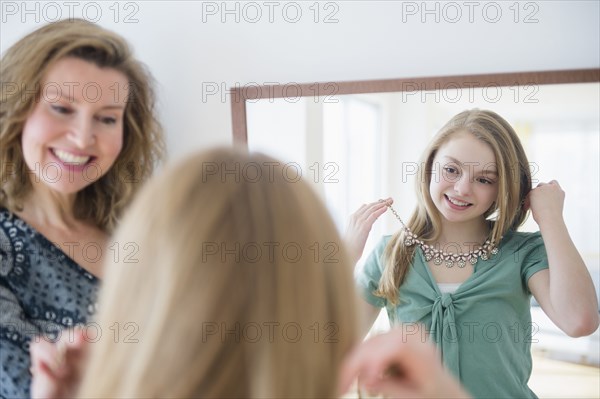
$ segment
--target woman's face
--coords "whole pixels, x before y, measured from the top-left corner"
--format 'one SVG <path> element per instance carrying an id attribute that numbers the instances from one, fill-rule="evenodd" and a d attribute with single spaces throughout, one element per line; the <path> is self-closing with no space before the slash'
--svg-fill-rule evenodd
<path id="1" fill-rule="evenodd" d="M 110 169 L 120 153 L 123 142 L 123 121 L 128 91 L 128 79 L 122 72 L 108 68 L 99 68 L 94 64 L 78 58 L 68 57 L 57 61 L 47 72 L 42 81 L 41 94 L 25 123 L 21 139 L 24 159 L 30 171 L 30 178 L 34 186 L 42 184 L 64 194 L 75 193 L 96 181 Z"/>
<path id="2" fill-rule="evenodd" d="M 481 219 L 487 210 L 492 206 L 498 195 L 498 180 L 495 156 L 490 146 L 466 132 L 457 132 L 444 144 L 439 148 L 433 161 L 430 188 L 431 197 L 436 207 L 445 220 L 452 222 L 468 222 Z"/>

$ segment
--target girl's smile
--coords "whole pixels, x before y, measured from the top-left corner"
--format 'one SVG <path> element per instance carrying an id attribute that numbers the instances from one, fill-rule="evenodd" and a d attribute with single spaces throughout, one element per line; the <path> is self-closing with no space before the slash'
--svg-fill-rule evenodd
<path id="1" fill-rule="evenodd" d="M 463 201 L 453 197 L 449 197 L 448 195 L 444 194 L 445 199 L 448 201 L 448 205 L 453 209 L 458 210 L 464 210 L 473 205 L 473 204 Z"/>

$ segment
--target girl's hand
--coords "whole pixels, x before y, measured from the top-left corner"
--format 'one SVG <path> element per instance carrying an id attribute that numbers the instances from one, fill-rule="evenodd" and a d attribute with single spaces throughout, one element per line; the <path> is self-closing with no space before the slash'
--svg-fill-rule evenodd
<path id="1" fill-rule="evenodd" d="M 54 343 L 41 339 L 31 343 L 30 349 L 32 382 L 31 383 L 31 394 L 33 399 L 73 398 L 82 376 L 83 363 L 87 348 L 87 342 L 81 329 L 76 329 L 62 332 L 60 340 Z"/>
<path id="2" fill-rule="evenodd" d="M 387 204 L 393 204 L 393 198 L 388 199 L 375 202 L 365 205 L 364 203 L 351 217 L 345 235 L 345 241 L 350 254 L 352 263 L 356 264 L 361 257 L 370 231 L 374 223 L 387 209 Z"/>
<path id="3" fill-rule="evenodd" d="M 338 391 L 341 395 L 347 392 L 353 380 L 358 377 L 359 388 L 364 388 L 369 394 L 380 395 L 397 398 L 468 398 L 469 396 L 461 387 L 458 381 L 445 370 L 434 347 L 419 334 L 407 334 L 403 328 L 397 328 L 385 333 L 374 337 L 360 344 L 345 360 L 341 367 Z"/>
<path id="4" fill-rule="evenodd" d="M 553 180 L 548 183 L 539 183 L 527 196 L 524 203 L 525 209 L 529 208 L 535 221 L 539 225 L 545 221 L 550 220 L 562 220 L 562 216 L 564 203 L 565 194 L 556 180 Z"/>

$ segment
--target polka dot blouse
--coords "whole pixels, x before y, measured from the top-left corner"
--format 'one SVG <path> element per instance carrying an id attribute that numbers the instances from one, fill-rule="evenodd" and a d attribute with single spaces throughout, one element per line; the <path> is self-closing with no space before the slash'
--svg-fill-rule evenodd
<path id="1" fill-rule="evenodd" d="M 77 264 L 59 248 L 17 216 L 4 208 L 0 208 L 0 398 L 30 398 L 30 369 L 29 343 L 33 337 L 42 336 L 51 339 L 57 339 L 65 328 L 86 324 L 96 310 L 96 300 L 99 280 Z"/>

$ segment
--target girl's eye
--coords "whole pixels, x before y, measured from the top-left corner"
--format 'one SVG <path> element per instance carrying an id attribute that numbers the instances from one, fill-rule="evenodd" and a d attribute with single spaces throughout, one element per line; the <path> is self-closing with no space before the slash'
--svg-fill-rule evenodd
<path id="1" fill-rule="evenodd" d="M 455 168 L 450 166 L 446 166 L 445 168 L 444 166 L 444 171 L 448 172 L 446 173 L 454 174 L 458 173 L 458 170 Z"/>
<path id="2" fill-rule="evenodd" d="M 488 184 L 490 185 L 494 183 L 494 182 L 488 179 L 484 178 L 479 178 L 478 180 L 479 182 L 484 184 Z"/>
<path id="3" fill-rule="evenodd" d="M 101 116 L 97 118 L 101 123 L 108 125 L 112 125 L 116 124 L 117 121 L 116 118 L 112 117 L 101 117 Z"/>

